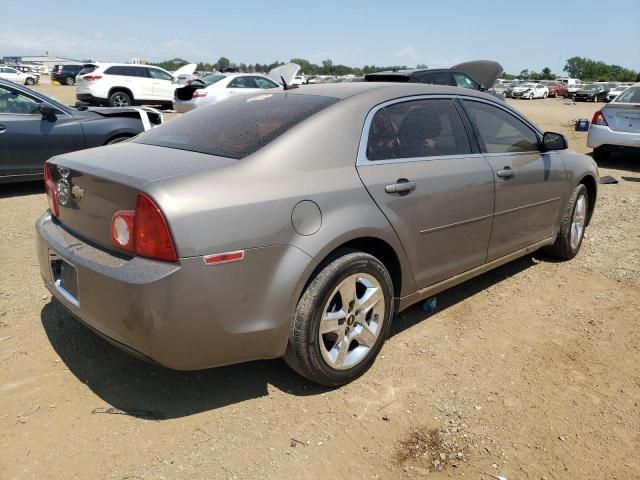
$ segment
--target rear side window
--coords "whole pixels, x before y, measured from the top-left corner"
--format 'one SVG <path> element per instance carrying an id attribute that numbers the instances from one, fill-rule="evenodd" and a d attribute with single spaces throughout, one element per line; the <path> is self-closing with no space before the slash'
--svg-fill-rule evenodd
<path id="1" fill-rule="evenodd" d="M 485 103 L 464 100 L 463 104 L 472 122 L 476 128 L 487 153 L 508 153 L 538 151 L 538 137 L 534 130 L 516 117 L 497 107 Z"/>
<path id="2" fill-rule="evenodd" d="M 471 147 L 464 125 L 451 99 L 428 99 L 403 102 L 391 105 L 378 110 L 372 119 L 367 146 L 367 159 L 372 160 L 381 160 L 399 158 L 415 158 L 439 156 L 471 154 Z"/>
<path id="3" fill-rule="evenodd" d="M 241 159 L 257 151 L 305 119 L 337 102 L 335 98 L 312 95 L 290 94 L 261 94 L 250 96 L 244 95 L 226 100 L 207 107 L 200 108 L 151 130 L 137 137 L 133 142 L 198 152 L 236 159 Z"/>
<path id="4" fill-rule="evenodd" d="M 146 67 L 126 66 L 112 66 L 105 70 L 105 74 L 135 77 L 140 77 L 147 78 L 148 76 Z"/>

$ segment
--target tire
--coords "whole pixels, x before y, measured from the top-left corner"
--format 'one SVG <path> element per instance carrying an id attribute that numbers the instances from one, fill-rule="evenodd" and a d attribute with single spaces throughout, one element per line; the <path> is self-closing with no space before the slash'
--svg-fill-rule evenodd
<path id="1" fill-rule="evenodd" d="M 75 78 L 71 77 L 66 77 L 65 80 L 65 84 L 69 86 L 71 86 L 75 84 Z"/>
<path id="2" fill-rule="evenodd" d="M 349 383 L 363 374 L 370 368 L 383 345 L 389 330 L 393 313 L 393 284 L 387 269 L 377 258 L 362 252 L 347 253 L 334 260 L 322 269 L 307 287 L 298 304 L 292 319 L 288 344 L 284 359 L 291 368 L 309 380 L 323 385 L 335 387 Z M 359 308 L 359 301 L 366 305 L 366 312 Z M 352 300 L 343 303 L 343 293 Z M 365 297 L 370 300 L 376 299 L 374 303 L 368 304 L 364 301 Z M 327 321 L 326 313 L 334 314 Z M 322 326 L 326 333 L 319 333 Z"/>
<path id="3" fill-rule="evenodd" d="M 597 162 L 602 162 L 607 161 L 609 157 L 611 152 L 607 150 L 600 147 L 601 148 L 596 148 L 593 150 L 592 155 L 593 159 Z"/>
<path id="4" fill-rule="evenodd" d="M 559 232 L 554 244 L 545 248 L 545 253 L 553 257 L 565 260 L 569 260 L 575 257 L 580 249 L 584 236 L 584 232 L 589 212 L 588 192 L 585 185 L 580 184 L 573 191 L 562 218 Z"/>
<path id="5" fill-rule="evenodd" d="M 529 100 L 533 100 L 534 98 L 534 97 L 533 93 L 531 93 L 528 98 Z"/>
<path id="6" fill-rule="evenodd" d="M 25 85 L 31 86 L 29 85 L 34 85 L 35 83 L 34 79 L 29 77 L 25 81 Z"/>
<path id="7" fill-rule="evenodd" d="M 548 95 L 547 92 L 544 92 L 543 95 L 543 99 L 546 99 Z"/>
<path id="8" fill-rule="evenodd" d="M 594 95 L 593 100 L 592 99 L 593 103 L 597 103 L 598 102 L 598 98 L 597 95 Z"/>
<path id="9" fill-rule="evenodd" d="M 129 94 L 125 92 L 121 91 L 115 91 L 110 95 L 109 100 L 109 106 L 114 107 L 124 107 L 132 105 L 132 100 Z"/>

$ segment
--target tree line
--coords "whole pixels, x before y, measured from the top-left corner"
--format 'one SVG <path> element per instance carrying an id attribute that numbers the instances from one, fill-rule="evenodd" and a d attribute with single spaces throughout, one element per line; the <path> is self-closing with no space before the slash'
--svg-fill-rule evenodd
<path id="1" fill-rule="evenodd" d="M 571 57 L 565 62 L 564 73 L 573 78 L 579 78 L 586 81 L 640 81 L 640 74 L 634 70 L 611 64 L 581 57 Z M 299 58 L 293 58 L 289 61 L 300 65 L 302 74 L 311 75 L 333 75 L 337 76 L 350 75 L 362 76 L 377 71 L 409 68 L 405 65 L 397 65 L 385 66 L 367 65 L 362 68 L 333 63 L 331 59 L 323 60 L 320 65 L 312 63 L 305 59 Z M 269 64 L 254 63 L 256 64 L 233 63 L 226 57 L 221 57 L 214 63 L 198 63 L 197 70 L 203 72 L 224 71 L 230 69 L 234 71 L 265 73 L 274 68 L 283 65 L 284 62 L 276 61 Z M 518 74 L 503 73 L 502 78 L 511 79 L 552 80 L 561 76 L 553 72 L 548 66 L 537 72 L 526 68 Z M 175 58 L 170 60 L 151 64 L 165 69 L 169 71 L 174 71 L 190 62 L 181 58 Z M 429 68 L 424 64 L 418 64 L 416 68 Z"/>

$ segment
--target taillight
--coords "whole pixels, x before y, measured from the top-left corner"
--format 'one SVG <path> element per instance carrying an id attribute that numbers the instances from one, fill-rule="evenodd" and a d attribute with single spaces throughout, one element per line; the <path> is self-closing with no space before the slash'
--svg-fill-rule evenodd
<path id="1" fill-rule="evenodd" d="M 98 80 L 102 78 L 102 76 L 98 75 L 85 75 L 81 77 L 83 80 L 90 81 L 94 81 Z"/>
<path id="2" fill-rule="evenodd" d="M 151 199 L 144 194 L 138 193 L 136 201 L 136 209 L 118 211 L 113 216 L 111 224 L 111 239 L 114 246 L 137 255 L 159 260 L 170 261 L 176 261 L 177 257 L 168 226 L 161 211 Z"/>
<path id="3" fill-rule="evenodd" d="M 192 98 L 196 98 L 205 97 L 207 96 L 207 92 L 205 91 L 195 91 L 192 96 Z"/>
<path id="4" fill-rule="evenodd" d="M 55 182 L 53 180 L 50 169 L 48 164 L 45 163 L 44 168 L 44 175 L 45 187 L 50 210 L 53 216 L 58 217 L 59 215 L 59 210 L 58 193 Z"/>
<path id="5" fill-rule="evenodd" d="M 591 124 L 592 123 L 593 124 L 604 126 L 608 126 L 608 124 L 601 111 L 598 111 L 594 113 Z"/>

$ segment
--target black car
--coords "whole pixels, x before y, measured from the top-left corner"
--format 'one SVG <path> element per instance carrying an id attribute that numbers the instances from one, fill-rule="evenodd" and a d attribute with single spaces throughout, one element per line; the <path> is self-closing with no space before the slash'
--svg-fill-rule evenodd
<path id="1" fill-rule="evenodd" d="M 576 102 L 581 101 L 597 102 L 599 101 L 606 102 L 610 89 L 607 84 L 594 84 L 585 85 L 575 92 L 574 99 Z"/>
<path id="2" fill-rule="evenodd" d="M 53 156 L 68 152 L 120 142 L 136 135 L 162 122 L 163 118 L 162 114 L 154 109 L 144 108 L 71 108 L 27 88 L 5 80 L 0 80 L 0 183 L 34 180 L 42 178 L 44 162 Z"/>
<path id="3" fill-rule="evenodd" d="M 484 91 L 491 88 L 504 70 L 499 63 L 491 61 L 473 61 L 456 65 L 449 69 L 408 69 L 377 72 L 365 75 L 365 81 L 421 83 L 452 86 Z"/>
<path id="4" fill-rule="evenodd" d="M 76 84 L 76 77 L 80 71 L 83 67 L 83 65 L 68 64 L 70 65 L 54 65 L 54 66 L 51 72 L 51 81 L 58 81 L 59 83 L 71 86 Z"/>

